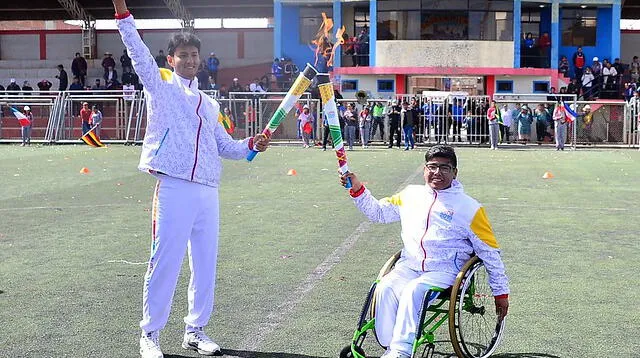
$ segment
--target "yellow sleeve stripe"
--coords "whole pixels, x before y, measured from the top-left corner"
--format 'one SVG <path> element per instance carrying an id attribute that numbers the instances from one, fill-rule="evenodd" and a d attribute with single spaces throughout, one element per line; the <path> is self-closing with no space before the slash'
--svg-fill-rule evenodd
<path id="1" fill-rule="evenodd" d="M 402 206 L 402 201 L 400 193 L 399 193 L 390 197 L 386 197 L 381 200 L 383 200 L 390 203 L 390 204 L 398 206 Z"/>
<path id="2" fill-rule="evenodd" d="M 471 223 L 471 230 L 484 242 L 489 246 L 493 248 L 498 248 L 499 246 L 496 239 L 491 226 L 487 217 L 484 207 L 480 207 L 474 216 Z"/>
<path id="3" fill-rule="evenodd" d="M 164 68 L 161 68 L 159 69 L 162 80 L 167 81 L 171 78 L 172 74 L 172 71 L 168 69 Z"/>

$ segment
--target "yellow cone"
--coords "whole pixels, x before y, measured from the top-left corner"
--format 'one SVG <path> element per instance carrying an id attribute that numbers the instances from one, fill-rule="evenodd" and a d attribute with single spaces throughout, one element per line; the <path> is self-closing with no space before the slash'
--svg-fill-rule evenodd
<path id="1" fill-rule="evenodd" d="M 295 176 L 297 175 L 297 171 L 294 169 L 290 169 L 287 174 L 289 176 Z"/>
<path id="2" fill-rule="evenodd" d="M 554 176 L 550 171 L 546 171 L 543 175 L 542 178 L 545 179 L 549 179 L 554 178 Z"/>

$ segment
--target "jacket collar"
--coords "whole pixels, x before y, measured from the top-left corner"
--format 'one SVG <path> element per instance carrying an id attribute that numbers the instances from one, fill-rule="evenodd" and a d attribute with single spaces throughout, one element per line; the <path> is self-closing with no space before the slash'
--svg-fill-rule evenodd
<path id="1" fill-rule="evenodd" d="M 198 88 L 198 81 L 197 77 L 192 78 L 194 79 L 189 79 L 182 77 L 176 73 L 174 71 L 174 76 L 178 79 L 183 86 L 188 88 L 192 90 L 197 90 Z"/>
<path id="2" fill-rule="evenodd" d="M 461 183 L 455 179 L 454 179 L 450 187 L 446 189 L 442 190 L 437 190 L 438 195 L 439 194 L 455 194 L 462 193 L 463 191 L 463 187 Z M 433 193 L 434 190 L 427 184 L 424 185 L 427 189 L 429 193 Z"/>

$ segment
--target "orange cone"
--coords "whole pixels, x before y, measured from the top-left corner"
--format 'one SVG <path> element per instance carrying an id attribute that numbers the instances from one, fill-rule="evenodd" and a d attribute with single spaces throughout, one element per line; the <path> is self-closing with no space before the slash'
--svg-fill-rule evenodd
<path id="1" fill-rule="evenodd" d="M 297 175 L 297 171 L 294 169 L 290 169 L 287 174 L 289 176 L 295 176 Z"/>
<path id="2" fill-rule="evenodd" d="M 543 175 L 542 178 L 545 179 L 549 179 L 554 178 L 554 176 L 550 171 L 546 171 Z"/>
<path id="3" fill-rule="evenodd" d="M 88 168 L 84 167 L 82 169 L 81 167 L 80 173 L 83 174 L 88 174 L 90 172 Z"/>

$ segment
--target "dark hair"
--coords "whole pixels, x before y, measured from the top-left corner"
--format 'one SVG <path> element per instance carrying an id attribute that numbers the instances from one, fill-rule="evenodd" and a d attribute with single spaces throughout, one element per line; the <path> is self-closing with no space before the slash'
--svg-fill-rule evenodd
<path id="1" fill-rule="evenodd" d="M 199 38 L 191 32 L 181 31 L 182 32 L 174 33 L 171 37 L 169 41 L 168 48 L 168 54 L 173 56 L 177 47 L 184 46 L 193 46 L 197 48 L 199 53 L 200 51 L 201 43 Z"/>
<path id="2" fill-rule="evenodd" d="M 429 149 L 425 155 L 425 161 L 428 162 L 434 158 L 438 157 L 439 158 L 444 158 L 449 159 L 453 167 L 456 168 L 457 166 L 457 158 L 455 153 L 454 148 L 448 145 L 436 145 L 429 148 Z"/>

